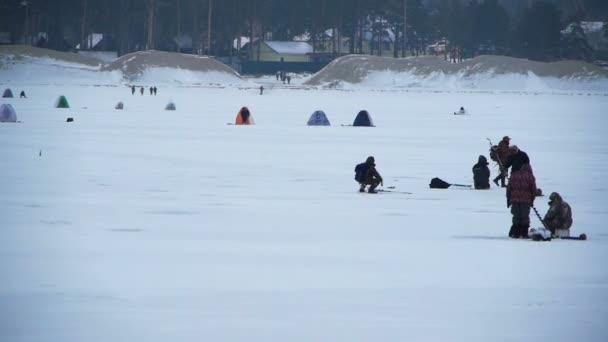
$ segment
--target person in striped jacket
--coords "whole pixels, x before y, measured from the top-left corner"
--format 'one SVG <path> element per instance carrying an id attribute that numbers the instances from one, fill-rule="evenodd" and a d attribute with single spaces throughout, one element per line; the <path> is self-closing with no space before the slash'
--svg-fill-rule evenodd
<path id="1" fill-rule="evenodd" d="M 530 210 L 533 205 L 537 189 L 534 175 L 529 164 L 524 164 L 519 170 L 512 172 L 507 188 L 507 207 L 511 209 L 512 216 L 512 225 L 509 233 L 509 237 L 516 238 L 527 238 L 530 224 Z"/>

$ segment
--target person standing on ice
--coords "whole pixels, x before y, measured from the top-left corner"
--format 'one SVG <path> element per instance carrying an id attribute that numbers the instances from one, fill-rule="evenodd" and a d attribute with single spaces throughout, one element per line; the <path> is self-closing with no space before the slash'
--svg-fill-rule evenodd
<path id="1" fill-rule="evenodd" d="M 530 210 L 533 205 L 537 190 L 534 176 L 530 164 L 523 164 L 520 168 L 512 173 L 508 183 L 506 194 L 507 198 L 507 207 L 511 209 L 512 219 L 512 225 L 509 232 L 509 237 L 514 238 L 528 238 L 528 231 L 530 224 L 530 217 L 529 219 Z"/>
<path id="2" fill-rule="evenodd" d="M 526 164 L 530 164 L 530 160 L 527 154 L 523 151 L 519 149 L 517 145 L 512 145 L 509 149 L 509 156 L 507 162 L 504 166 L 507 170 L 511 167 L 511 172 L 515 172 L 521 169 L 522 166 Z"/>
<path id="3" fill-rule="evenodd" d="M 473 166 L 472 169 L 474 181 L 474 189 L 490 189 L 489 177 L 490 179 L 490 171 L 488 167 L 488 163 L 486 157 L 481 154 L 478 159 L 478 163 Z"/>
<path id="4" fill-rule="evenodd" d="M 544 223 L 554 236 L 556 235 L 556 230 L 569 230 L 573 223 L 571 207 L 568 203 L 564 201 L 559 193 L 553 192 L 549 197 L 549 201 L 548 203 L 550 207 L 543 219 Z"/>
<path id="5" fill-rule="evenodd" d="M 498 147 L 496 151 L 496 158 L 499 165 L 499 169 L 500 173 L 493 181 L 498 187 L 499 185 L 498 180 L 500 180 L 500 187 L 506 187 L 505 182 L 507 175 L 507 170 L 505 166 L 508 160 L 509 154 L 509 145 L 510 139 L 508 136 L 504 136 L 502 140 L 499 142 Z"/>
<path id="6" fill-rule="evenodd" d="M 143 85 L 140 89 L 140 93 L 143 97 L 144 93 L 144 89 Z"/>
<path id="7" fill-rule="evenodd" d="M 136 91 L 135 86 L 133 86 L 132 85 L 131 90 L 133 96 L 135 92 Z"/>
<path id="8" fill-rule="evenodd" d="M 360 187 L 359 192 L 365 192 L 366 185 L 369 185 L 368 193 L 377 193 L 376 189 L 378 185 L 383 185 L 383 179 L 379 173 L 376 168 L 375 160 L 373 156 L 369 156 L 363 164 L 360 164 L 361 168 L 362 177 L 360 183 Z M 358 172 L 357 169 L 360 166 L 358 165 L 355 171 Z"/>

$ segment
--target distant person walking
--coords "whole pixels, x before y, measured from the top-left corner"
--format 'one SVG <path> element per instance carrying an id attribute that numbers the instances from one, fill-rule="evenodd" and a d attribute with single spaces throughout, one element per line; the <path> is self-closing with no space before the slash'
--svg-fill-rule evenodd
<path id="1" fill-rule="evenodd" d="M 508 160 L 509 154 L 510 154 L 509 149 L 510 138 L 508 136 L 504 136 L 497 146 L 496 152 L 496 160 L 499 166 L 499 174 L 493 181 L 498 187 L 499 185 L 498 181 L 500 180 L 500 187 L 506 187 L 505 182 L 507 175 L 507 170 L 505 166 Z"/>
<path id="2" fill-rule="evenodd" d="M 157 88 L 158 87 L 154 86 L 153 90 L 155 97 L 157 94 Z"/>
<path id="3" fill-rule="evenodd" d="M 134 95 L 136 90 L 135 87 L 136 86 L 131 86 L 131 91 L 133 96 Z"/>
<path id="4" fill-rule="evenodd" d="M 140 93 L 143 97 L 144 93 L 144 89 L 143 85 L 140 89 Z"/>
<path id="5" fill-rule="evenodd" d="M 261 85 L 259 89 L 260 91 L 260 95 L 263 95 L 264 87 L 262 86 Z"/>
<path id="6" fill-rule="evenodd" d="M 153 90 L 154 92 L 153 87 L 149 87 L 149 94 L 152 95 L 153 95 Z"/>

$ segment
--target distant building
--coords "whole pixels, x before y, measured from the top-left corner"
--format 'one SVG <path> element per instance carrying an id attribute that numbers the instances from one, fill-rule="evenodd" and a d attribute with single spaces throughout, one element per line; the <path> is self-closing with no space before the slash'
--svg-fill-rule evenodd
<path id="1" fill-rule="evenodd" d="M 307 42 L 285 41 L 266 41 L 256 40 L 253 44 L 253 55 L 251 59 L 255 61 L 266 62 L 310 62 L 310 55 L 313 51 L 312 45 Z M 245 52 L 249 51 L 249 43 L 247 43 L 241 48 L 241 52 Z M 258 56 L 258 48 L 259 50 L 259 59 Z"/>

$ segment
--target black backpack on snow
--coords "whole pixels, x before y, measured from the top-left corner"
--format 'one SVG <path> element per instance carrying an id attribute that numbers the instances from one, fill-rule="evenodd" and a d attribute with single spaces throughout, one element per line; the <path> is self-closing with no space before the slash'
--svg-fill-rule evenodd
<path id="1" fill-rule="evenodd" d="M 354 171 L 355 171 L 355 178 L 354 178 L 357 182 L 361 183 L 365 182 L 368 169 L 368 167 L 367 163 L 359 163 L 361 164 L 357 164 Z"/>
<path id="2" fill-rule="evenodd" d="M 491 160 L 497 162 L 498 160 L 498 146 L 496 145 L 492 145 L 494 146 L 491 146 L 489 155 Z"/>
<path id="3" fill-rule="evenodd" d="M 431 188 L 442 189 L 446 189 L 450 187 L 451 185 L 451 184 L 444 181 L 439 178 L 433 178 L 430 183 L 429 186 Z"/>

